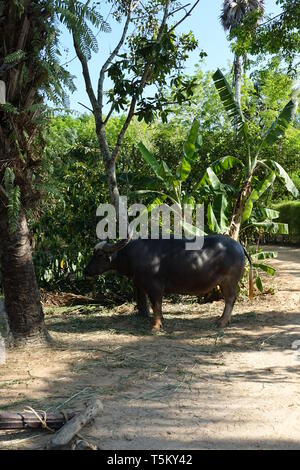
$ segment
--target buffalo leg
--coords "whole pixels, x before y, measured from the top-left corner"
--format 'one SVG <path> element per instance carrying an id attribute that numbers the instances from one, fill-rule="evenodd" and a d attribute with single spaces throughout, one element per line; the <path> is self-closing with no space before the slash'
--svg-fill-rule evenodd
<path id="1" fill-rule="evenodd" d="M 135 287 L 135 294 L 137 305 L 138 312 L 139 316 L 146 317 L 150 316 L 148 300 L 146 294 L 140 287 L 136 286 Z"/>
<path id="2" fill-rule="evenodd" d="M 232 312 L 236 299 L 237 296 L 236 289 L 231 286 L 228 286 L 224 285 L 226 286 L 221 286 L 221 287 L 225 302 L 225 307 L 222 315 L 219 319 L 217 323 L 218 327 L 223 327 L 227 326 L 230 322 Z"/>
<path id="3" fill-rule="evenodd" d="M 153 324 L 152 331 L 159 331 L 162 326 L 163 315 L 162 314 L 162 296 L 161 292 L 159 292 L 151 291 L 150 293 L 149 291 L 149 296 L 154 315 L 154 320 Z"/>

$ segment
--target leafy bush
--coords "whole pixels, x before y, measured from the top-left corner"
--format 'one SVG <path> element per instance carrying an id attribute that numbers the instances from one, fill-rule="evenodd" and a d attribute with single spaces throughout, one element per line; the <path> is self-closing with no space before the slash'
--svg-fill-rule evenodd
<path id="1" fill-rule="evenodd" d="M 279 219 L 280 221 L 289 225 L 289 235 L 284 235 L 283 240 L 288 242 L 295 243 L 300 243 L 300 201 L 285 201 L 274 206 L 276 210 L 280 212 Z"/>

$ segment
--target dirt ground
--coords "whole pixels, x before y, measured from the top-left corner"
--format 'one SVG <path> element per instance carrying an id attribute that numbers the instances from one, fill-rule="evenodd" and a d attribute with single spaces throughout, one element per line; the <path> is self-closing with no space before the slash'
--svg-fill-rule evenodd
<path id="1" fill-rule="evenodd" d="M 150 326 L 133 315 L 133 305 L 126 305 L 110 310 L 97 306 L 88 306 L 46 309 L 46 323 L 55 343 L 54 348 L 17 352 L 7 352 L 7 364 L 0 366 L 0 410 L 20 410 L 29 405 L 36 409 L 51 410 L 81 409 L 87 401 L 100 398 L 104 405 L 104 413 L 82 432 L 88 440 L 103 449 L 240 449 L 300 449 L 300 353 L 291 347 L 300 339 L 300 248 L 276 248 L 279 253 L 278 258 L 270 263 L 278 269 L 275 278 L 275 293 L 256 296 L 252 304 L 246 299 L 237 302 L 231 326 L 223 330 L 217 330 L 214 323 L 223 310 L 223 301 L 201 305 L 190 299 L 183 299 L 180 304 L 164 303 L 164 331 L 156 335 L 150 334 Z M 43 448 L 50 435 L 47 431 L 0 431 L 0 449 L 22 449 Z"/>

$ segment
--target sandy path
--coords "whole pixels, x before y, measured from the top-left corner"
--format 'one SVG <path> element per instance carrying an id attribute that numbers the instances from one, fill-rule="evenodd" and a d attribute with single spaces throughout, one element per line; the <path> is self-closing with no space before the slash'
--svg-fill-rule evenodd
<path id="1" fill-rule="evenodd" d="M 215 320 L 223 308 L 222 302 L 199 306 L 195 303 L 165 304 L 165 332 L 157 336 L 149 335 L 148 328 L 130 315 L 130 308 L 116 309 L 108 313 L 96 312 L 92 315 L 80 315 L 76 312 L 47 317 L 48 327 L 60 346 L 52 351 L 35 351 L 21 356 L 11 353 L 6 367 L 0 369 L 0 405 L 18 409 L 25 403 L 39 408 L 81 406 L 83 401 L 99 396 L 104 402 L 106 412 L 85 430 L 86 437 L 104 449 L 267 449 L 300 449 L 300 352 L 292 349 L 294 342 L 300 340 L 300 248 L 277 248 L 279 255 L 271 264 L 278 268 L 275 279 L 276 291 L 274 295 L 257 296 L 252 305 L 246 300 L 237 302 L 232 325 L 223 331 L 215 329 Z M 41 447 L 48 436 L 40 438 L 38 434 L 1 432 L 0 437 L 0 448 L 30 448 Z"/>
<path id="2" fill-rule="evenodd" d="M 213 362 L 211 356 L 200 364 L 194 361 L 198 356 L 194 349 L 198 342 L 186 341 L 191 349 L 190 361 L 186 371 L 190 371 L 190 383 L 169 398 L 163 394 L 155 400 L 134 400 L 129 407 L 127 400 L 109 402 L 108 405 L 116 419 L 112 422 L 110 413 L 106 413 L 106 432 L 102 433 L 102 442 L 107 447 L 130 449 L 147 447 L 153 449 L 216 449 L 238 448 L 262 449 L 269 448 L 300 449 L 300 249 L 284 248 L 277 249 L 280 255 L 272 264 L 280 270 L 280 276 L 276 279 L 278 288 L 276 295 L 263 302 L 262 306 L 252 306 L 257 316 L 255 323 L 242 325 L 233 322 L 221 344 Z M 297 358 L 291 344 L 299 339 L 299 355 Z M 98 430 L 103 426 L 102 418 L 94 428 L 92 433 L 96 438 Z M 242 316 L 250 308 L 248 304 L 244 307 L 238 307 L 238 314 Z M 149 384 L 154 390 L 164 385 L 160 384 Z M 113 412 L 115 407 L 119 408 L 117 414 Z M 189 356 L 189 347 L 186 352 Z"/>

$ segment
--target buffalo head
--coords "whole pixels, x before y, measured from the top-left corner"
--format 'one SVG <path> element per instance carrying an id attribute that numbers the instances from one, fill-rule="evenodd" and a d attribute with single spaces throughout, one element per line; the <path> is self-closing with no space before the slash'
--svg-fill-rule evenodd
<path id="1" fill-rule="evenodd" d="M 118 252 L 127 245 L 131 238 L 131 235 L 126 239 L 121 240 L 118 242 L 113 244 L 105 241 L 99 243 L 95 246 L 92 258 L 87 265 L 84 271 L 84 275 L 87 277 L 91 277 L 99 275 L 111 270 L 114 269 L 114 261 Z"/>

